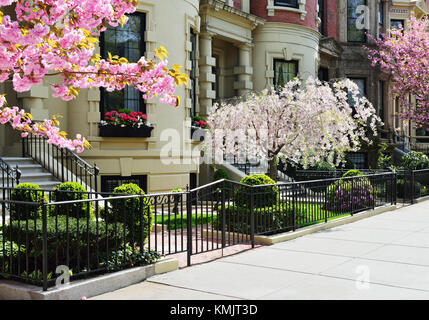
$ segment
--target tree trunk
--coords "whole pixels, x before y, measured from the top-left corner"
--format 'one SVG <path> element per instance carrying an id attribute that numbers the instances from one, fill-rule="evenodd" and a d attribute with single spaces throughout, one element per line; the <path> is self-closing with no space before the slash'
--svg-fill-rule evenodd
<path id="1" fill-rule="evenodd" d="M 270 160 L 269 161 L 269 165 L 268 174 L 270 178 L 277 182 L 277 170 L 278 160 L 276 155 Z"/>

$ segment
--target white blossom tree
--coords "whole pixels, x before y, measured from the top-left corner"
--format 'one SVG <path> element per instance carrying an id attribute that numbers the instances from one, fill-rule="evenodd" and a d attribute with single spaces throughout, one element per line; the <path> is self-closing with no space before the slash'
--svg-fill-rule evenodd
<path id="1" fill-rule="evenodd" d="M 370 102 L 364 97 L 360 95 L 357 85 L 349 79 L 336 80 L 329 83 L 321 82 L 317 79 L 309 78 L 305 83 L 296 78 L 281 88 L 266 90 L 259 94 L 253 93 L 244 101 L 234 104 L 223 103 L 214 105 L 209 115 L 208 120 L 211 132 L 211 146 L 217 161 L 222 161 L 225 155 L 234 155 L 240 159 L 255 158 L 269 161 L 269 176 L 277 180 L 277 167 L 278 159 L 288 159 L 307 167 L 323 159 L 337 166 L 344 158 L 346 152 L 359 151 L 361 141 L 371 142 L 367 137 L 368 129 L 372 130 L 375 136 L 377 124 L 380 120 L 376 115 L 376 111 Z"/>

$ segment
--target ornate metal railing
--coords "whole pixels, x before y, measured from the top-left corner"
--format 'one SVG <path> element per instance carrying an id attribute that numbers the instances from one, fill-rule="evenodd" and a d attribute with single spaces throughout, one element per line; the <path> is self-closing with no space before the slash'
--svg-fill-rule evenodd
<path id="1" fill-rule="evenodd" d="M 19 184 L 19 181 L 21 176 L 21 172 L 16 165 L 15 169 L 9 165 L 4 159 L 0 157 L 1 182 L 4 187 L 14 187 L 14 186 Z"/>
<path id="2" fill-rule="evenodd" d="M 22 139 L 22 157 L 30 157 L 38 163 L 45 169 L 53 174 L 56 178 L 62 182 L 78 182 L 88 189 L 98 192 L 98 182 L 97 180 L 99 169 L 94 162 L 93 166 L 68 149 L 64 149 L 52 144 L 48 144 L 45 137 L 41 138 L 30 135 L 27 137 Z"/>

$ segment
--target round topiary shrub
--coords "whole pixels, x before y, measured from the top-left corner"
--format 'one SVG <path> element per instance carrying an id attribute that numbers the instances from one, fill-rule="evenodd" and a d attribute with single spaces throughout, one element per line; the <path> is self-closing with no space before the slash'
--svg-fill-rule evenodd
<path id="1" fill-rule="evenodd" d="M 369 208 L 373 207 L 375 203 L 374 190 L 370 182 L 366 177 L 354 179 L 338 180 L 328 186 L 326 194 L 327 209 L 339 213 L 347 213 L 354 212 L 357 210 Z"/>
<path id="2" fill-rule="evenodd" d="M 53 198 L 55 202 L 73 201 L 80 200 L 88 200 L 88 195 L 87 190 L 81 184 L 74 182 L 64 182 L 57 187 L 53 189 Z M 51 209 L 51 215 L 62 215 L 75 218 L 85 218 L 90 217 L 92 220 L 94 217 L 91 202 L 82 202 L 78 203 L 66 204 L 54 206 Z"/>
<path id="3" fill-rule="evenodd" d="M 31 183 L 21 183 L 14 188 L 11 193 L 11 201 L 19 201 L 33 203 L 37 203 L 42 204 L 47 202 L 47 198 L 44 193 L 39 186 L 39 185 Z M 15 203 L 11 202 L 10 207 L 10 216 L 12 220 L 24 220 L 37 218 L 41 218 L 42 214 L 42 205 L 33 205 L 29 204 Z"/>
<path id="4" fill-rule="evenodd" d="M 360 171 L 356 169 L 352 169 L 343 174 L 343 177 L 349 177 L 362 176 L 365 174 Z"/>
<path id="5" fill-rule="evenodd" d="M 230 178 L 228 174 L 225 169 L 219 168 L 214 172 L 213 181 L 216 181 L 224 179 L 229 180 L 230 180 Z"/>
<path id="6" fill-rule="evenodd" d="M 270 185 L 266 187 L 259 187 L 254 189 L 254 207 L 270 207 L 276 204 L 278 197 L 279 193 L 278 188 L 275 181 L 266 175 L 264 174 L 256 174 L 254 175 L 250 175 L 243 178 L 240 183 L 252 186 L 263 185 Z M 246 207 L 250 206 L 250 188 L 240 187 L 235 193 L 235 197 L 237 205 Z"/>
<path id="7" fill-rule="evenodd" d="M 124 223 L 127 229 L 127 240 L 130 242 L 134 242 L 138 243 L 142 240 L 144 242 L 151 230 L 154 217 L 150 203 L 149 198 L 145 197 L 137 197 L 133 198 L 112 200 L 109 201 L 109 207 L 104 209 L 102 213 L 102 218 L 108 223 L 117 222 Z M 144 191 L 136 184 L 131 183 L 129 184 L 124 184 L 114 189 L 113 193 L 117 194 L 140 195 L 145 195 Z"/>

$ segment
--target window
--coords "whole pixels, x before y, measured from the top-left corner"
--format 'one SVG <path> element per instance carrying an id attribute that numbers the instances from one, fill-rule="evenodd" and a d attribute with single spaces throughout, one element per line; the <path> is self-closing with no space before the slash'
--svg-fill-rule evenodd
<path id="1" fill-rule="evenodd" d="M 319 32 L 323 35 L 325 35 L 325 0 L 318 0 L 319 11 L 318 15 L 319 19 L 320 17 L 321 23 L 319 27 Z"/>
<path id="2" fill-rule="evenodd" d="M 101 176 L 101 191 L 103 192 L 112 193 L 115 188 L 123 184 L 127 184 L 132 183 L 137 184 L 146 194 L 147 192 L 147 175 L 138 175 L 136 176 L 125 177 L 119 176 Z"/>
<path id="3" fill-rule="evenodd" d="M 122 27 L 120 25 L 116 27 L 108 26 L 106 31 L 101 33 L 100 40 L 100 46 L 101 56 L 106 58 L 109 51 L 113 55 L 127 58 L 129 62 L 137 62 L 145 53 L 145 47 L 144 36 L 146 21 L 144 13 L 137 13 L 129 16 L 128 22 Z M 126 86 L 123 90 L 119 91 L 108 92 L 101 88 L 101 93 L 100 110 L 102 114 L 109 111 L 125 108 L 135 111 L 146 113 L 146 106 L 144 100 L 140 91 L 130 86 Z"/>
<path id="4" fill-rule="evenodd" d="M 215 82 L 212 83 L 212 90 L 213 92 L 214 90 L 216 99 L 219 99 L 220 96 L 219 91 L 219 78 L 220 74 L 219 65 L 219 56 L 217 55 L 213 55 L 213 57 L 215 60 L 215 66 L 212 67 L 212 73 L 215 77 Z"/>
<path id="5" fill-rule="evenodd" d="M 384 123 L 385 119 L 385 114 L 384 116 L 385 110 L 385 100 L 384 96 L 385 92 L 385 82 L 383 81 L 379 81 L 379 116 Z"/>
<path id="6" fill-rule="evenodd" d="M 366 6 L 366 0 L 347 0 L 347 38 L 348 42 L 366 42 L 365 25 L 366 21 L 360 21 L 361 17 L 359 16 L 365 13 L 357 13 L 359 6 Z"/>
<path id="7" fill-rule="evenodd" d="M 318 72 L 318 76 L 319 80 L 328 82 L 329 80 L 329 70 L 328 68 L 320 67 Z"/>
<path id="8" fill-rule="evenodd" d="M 190 94 L 191 104 L 192 109 L 191 110 L 191 116 L 195 116 L 196 114 L 196 60 L 196 35 L 192 29 L 191 28 L 190 37 L 190 41 L 192 45 L 192 49 L 190 53 L 191 68 L 190 73 L 191 90 Z"/>
<path id="9" fill-rule="evenodd" d="M 357 152 L 355 153 L 348 153 L 346 156 L 346 158 L 350 161 L 354 163 L 356 169 L 367 169 L 368 167 L 368 155 L 367 153 Z"/>
<path id="10" fill-rule="evenodd" d="M 391 28 L 398 29 L 403 28 L 404 26 L 405 21 L 404 20 L 400 20 L 396 19 L 397 20 L 391 20 L 390 23 Z"/>
<path id="11" fill-rule="evenodd" d="M 284 60 L 276 59 L 274 61 L 274 86 L 283 86 L 294 78 L 297 77 L 298 73 L 298 61 L 292 60 L 288 61 Z"/>
<path id="12" fill-rule="evenodd" d="M 274 0 L 274 5 L 277 6 L 283 6 L 295 8 L 298 8 L 298 0 Z"/>
<path id="13" fill-rule="evenodd" d="M 378 14 L 378 37 L 380 38 L 382 33 L 384 30 L 384 4 L 381 0 L 379 3 Z"/>
<path id="14" fill-rule="evenodd" d="M 366 79 L 364 78 L 349 78 L 358 86 L 359 92 L 359 97 L 362 97 L 366 95 Z M 352 107 L 355 105 L 355 101 L 353 99 L 351 92 L 348 92 L 348 102 L 351 107 Z M 353 112 L 355 112 L 354 110 L 353 108 Z"/>

